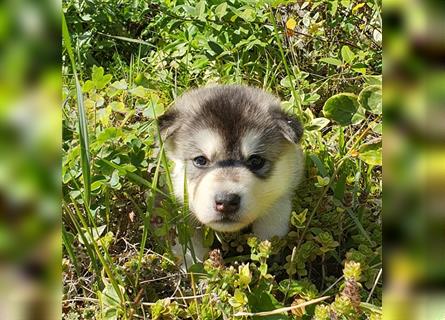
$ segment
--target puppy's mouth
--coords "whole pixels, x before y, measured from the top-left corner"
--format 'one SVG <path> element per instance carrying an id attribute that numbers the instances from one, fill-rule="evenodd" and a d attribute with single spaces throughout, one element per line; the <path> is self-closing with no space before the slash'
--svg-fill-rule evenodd
<path id="1" fill-rule="evenodd" d="M 211 223 L 217 223 L 228 224 L 239 223 L 239 221 L 234 217 L 223 216 L 220 218 L 212 220 Z"/>
<path id="2" fill-rule="evenodd" d="M 206 224 L 216 231 L 225 232 L 235 232 L 245 227 L 245 224 L 235 217 L 236 216 L 230 217 L 223 217 L 225 216 L 214 219 Z"/>

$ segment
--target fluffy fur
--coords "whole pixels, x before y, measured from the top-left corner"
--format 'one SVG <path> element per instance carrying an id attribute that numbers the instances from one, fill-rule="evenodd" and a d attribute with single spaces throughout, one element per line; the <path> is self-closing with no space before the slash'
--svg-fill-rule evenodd
<path id="1" fill-rule="evenodd" d="M 168 155 L 176 164 L 173 173 L 175 193 L 180 200 L 184 200 L 184 178 L 190 208 L 199 222 L 219 231 L 226 232 L 234 232 L 251 225 L 255 234 L 264 240 L 276 235 L 283 236 L 288 232 L 288 223 L 291 210 L 291 196 L 300 179 L 303 165 L 303 158 L 299 144 L 302 134 L 302 128 L 298 120 L 284 113 L 277 98 L 259 89 L 243 86 L 215 86 L 188 91 L 158 120 Z M 221 195 L 236 195 L 240 200 L 231 212 L 221 212 L 215 204 L 216 199 Z M 206 161 L 204 166 L 197 165 L 197 157 L 203 157 Z M 253 167 L 251 162 L 260 159 L 261 166 Z"/>

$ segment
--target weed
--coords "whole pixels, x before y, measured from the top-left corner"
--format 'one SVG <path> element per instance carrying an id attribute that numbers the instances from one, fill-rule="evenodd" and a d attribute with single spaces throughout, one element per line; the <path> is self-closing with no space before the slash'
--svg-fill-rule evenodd
<path id="1" fill-rule="evenodd" d="M 242 0 L 122 2 L 123 1 L 64 1 L 63 130 L 63 174 L 64 313 L 67 318 L 231 319 L 235 318 L 296 319 L 378 319 L 381 315 L 381 152 L 382 117 L 381 98 L 381 1 L 258 1 Z M 191 214 L 186 205 L 180 205 L 173 196 L 169 163 L 165 156 L 156 121 L 178 95 L 190 88 L 216 82 L 249 84 L 260 87 L 281 97 L 284 109 L 299 116 L 305 128 L 302 144 L 306 155 L 304 180 L 295 194 L 290 232 L 285 238 L 262 242 L 248 234 L 216 234 L 208 229 L 204 242 L 217 248 L 204 263 L 191 266 L 188 274 L 179 271 L 171 247 L 178 238 L 183 248 L 189 248 L 191 232 L 187 222 Z"/>

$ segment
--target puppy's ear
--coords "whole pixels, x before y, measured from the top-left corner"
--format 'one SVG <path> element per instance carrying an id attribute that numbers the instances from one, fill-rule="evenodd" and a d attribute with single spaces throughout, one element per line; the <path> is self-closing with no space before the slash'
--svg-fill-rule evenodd
<path id="1" fill-rule="evenodd" d="M 171 108 L 168 110 L 161 116 L 157 119 L 161 136 L 164 142 L 165 141 L 172 136 L 179 127 L 178 119 L 179 115 L 177 111 L 175 109 Z"/>
<path id="2" fill-rule="evenodd" d="M 289 141 L 293 143 L 298 144 L 300 141 L 303 134 L 303 127 L 301 123 L 295 115 L 286 114 L 285 112 L 279 111 L 274 114 L 274 118 L 276 122 L 278 127 L 285 138 Z"/>

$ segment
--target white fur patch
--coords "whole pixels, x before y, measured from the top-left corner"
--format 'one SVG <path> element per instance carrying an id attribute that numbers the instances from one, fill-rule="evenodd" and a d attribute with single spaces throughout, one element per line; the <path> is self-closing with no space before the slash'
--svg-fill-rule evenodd
<path id="1" fill-rule="evenodd" d="M 303 165 L 303 159 L 300 147 L 295 145 L 289 145 L 275 164 L 274 173 L 266 179 L 261 179 L 257 177 L 246 168 L 226 168 L 216 169 L 208 173 L 197 186 L 189 186 L 189 191 L 196 188 L 196 192 L 189 193 L 189 203 L 198 220 L 216 230 L 226 232 L 237 231 L 254 222 L 254 228 L 261 238 L 269 238 L 274 235 L 282 236 L 287 233 L 290 210 L 290 201 L 291 193 L 301 177 Z M 237 223 L 227 223 L 219 222 L 220 215 L 214 208 L 214 202 L 215 194 L 222 193 L 237 193 L 241 198 L 240 209 L 236 215 Z"/>
<path id="2" fill-rule="evenodd" d="M 296 145 L 290 145 L 275 164 L 275 167 L 272 175 L 264 180 L 258 180 L 249 193 L 253 196 L 252 207 L 248 210 L 246 219 L 251 222 L 255 221 L 254 228 L 255 230 L 255 223 L 264 220 L 258 228 L 261 229 L 259 236 L 267 238 L 271 235 L 284 235 L 287 231 L 287 226 L 290 210 L 290 206 L 286 204 L 290 198 L 295 186 L 297 185 L 301 178 L 303 166 L 303 155 L 300 147 Z M 275 223 L 267 223 L 275 219 L 282 220 Z"/>
<path id="3" fill-rule="evenodd" d="M 263 216 L 258 218 L 253 224 L 252 229 L 253 233 L 257 236 L 262 240 L 270 240 L 274 236 L 284 237 L 288 233 L 289 229 L 289 222 L 292 208 L 291 200 L 288 194 L 275 203 L 272 207 L 268 209 L 268 213 Z"/>
<path id="4" fill-rule="evenodd" d="M 190 205 L 194 207 L 194 212 L 199 221 L 210 226 L 216 230 L 225 232 L 236 231 L 245 226 L 245 222 L 242 218 L 238 223 L 231 223 L 229 224 L 216 222 L 221 218 L 220 215 L 214 208 L 215 195 L 219 193 L 234 193 L 240 195 L 241 199 L 240 210 L 241 213 L 246 205 L 246 200 L 245 196 L 249 191 L 249 186 L 251 183 L 251 178 L 252 174 L 245 168 L 232 168 L 230 169 L 224 168 L 215 169 L 205 175 L 198 186 L 193 198 L 194 199 L 190 198 Z M 238 182 L 233 179 L 236 175 Z M 191 198 L 194 195 L 190 193 Z"/>
<path id="5" fill-rule="evenodd" d="M 253 154 L 257 153 L 263 148 L 260 144 L 261 139 L 260 141 L 261 136 L 259 132 L 250 130 L 252 131 L 249 131 L 242 137 L 241 142 L 241 149 L 242 153 L 246 158 L 252 155 Z"/>
<path id="6" fill-rule="evenodd" d="M 194 140 L 196 143 L 196 147 L 201 150 L 203 154 L 207 159 L 212 160 L 215 156 L 217 152 L 223 148 L 223 143 L 220 135 L 216 132 L 210 129 L 201 129 L 194 134 L 195 138 Z M 195 155 L 199 157 L 199 154 Z"/>

